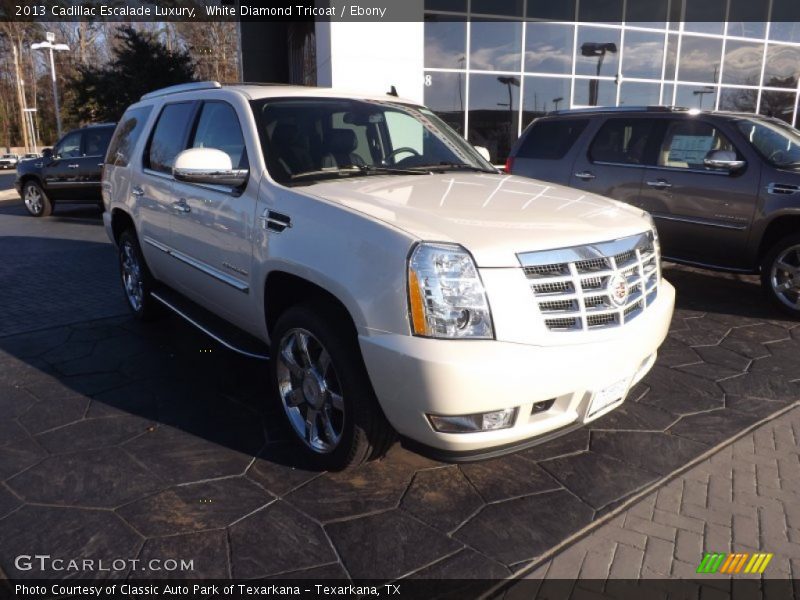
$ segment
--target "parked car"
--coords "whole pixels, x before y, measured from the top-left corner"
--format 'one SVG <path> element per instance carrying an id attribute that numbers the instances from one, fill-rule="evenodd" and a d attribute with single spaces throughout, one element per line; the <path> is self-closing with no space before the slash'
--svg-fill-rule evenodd
<path id="1" fill-rule="evenodd" d="M 27 153 L 22 156 L 20 160 L 24 160 L 37 159 L 41 157 L 41 155 L 36 153 Z"/>
<path id="2" fill-rule="evenodd" d="M 780 120 L 749 114 L 651 107 L 563 111 L 535 120 L 523 133 L 512 150 L 506 170 L 511 173 L 540 179 L 611 197 L 650 212 L 657 224 L 664 258 L 676 262 L 732 272 L 760 273 L 763 289 L 774 305 L 796 317 L 800 316 L 800 132 Z"/>
<path id="3" fill-rule="evenodd" d="M 20 159 L 19 155 L 10 153 L 0 155 L 0 169 L 6 170 L 7 169 L 12 169 L 16 167 Z"/>
<path id="4" fill-rule="evenodd" d="M 103 173 L 104 223 L 117 248 L 124 292 L 134 316 L 149 320 L 165 305 L 230 348 L 256 358 L 271 356 L 272 385 L 301 448 L 322 468 L 343 468 L 382 454 L 398 432 L 413 446 L 452 461 L 492 456 L 563 434 L 621 405 L 630 387 L 647 373 L 669 328 L 675 289 L 661 278 L 658 242 L 651 220 L 643 211 L 602 197 L 500 173 L 427 108 L 390 96 L 357 96 L 306 87 L 238 85 L 198 82 L 147 94 L 125 112 L 112 139 Z"/>
<path id="5" fill-rule="evenodd" d="M 37 217 L 49 216 L 57 203 L 90 203 L 102 206 L 101 183 L 101 173 L 103 166 L 103 160 L 115 127 L 114 122 L 87 126 L 68 132 L 53 147 L 43 149 L 41 160 L 25 160 L 18 164 L 15 186 L 30 214 Z"/>

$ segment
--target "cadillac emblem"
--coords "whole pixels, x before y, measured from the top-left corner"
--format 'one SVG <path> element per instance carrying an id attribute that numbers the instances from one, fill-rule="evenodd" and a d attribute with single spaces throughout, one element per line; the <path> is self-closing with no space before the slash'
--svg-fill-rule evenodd
<path id="1" fill-rule="evenodd" d="M 607 289 L 612 303 L 619 307 L 624 306 L 629 296 L 627 281 L 625 277 L 619 273 L 617 273 L 610 277 Z"/>

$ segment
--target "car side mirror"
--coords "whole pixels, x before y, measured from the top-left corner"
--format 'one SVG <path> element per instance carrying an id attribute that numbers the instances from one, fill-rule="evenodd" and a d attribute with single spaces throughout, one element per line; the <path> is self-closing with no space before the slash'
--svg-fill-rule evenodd
<path id="1" fill-rule="evenodd" d="M 221 150 L 210 148 L 194 148 L 183 151 L 176 156 L 172 171 L 175 179 L 179 181 L 198 184 L 212 184 L 239 187 L 245 183 L 250 172 L 246 169 L 234 169 L 229 155 Z"/>
<path id="2" fill-rule="evenodd" d="M 735 152 L 728 150 L 713 150 L 708 152 L 704 159 L 704 165 L 710 168 L 723 169 L 732 172 L 739 170 L 745 167 L 747 163 L 743 160 L 739 160 Z"/>
<path id="3" fill-rule="evenodd" d="M 474 146 L 475 149 L 486 161 L 491 163 L 491 158 L 489 150 L 485 147 L 481 146 Z"/>
<path id="4" fill-rule="evenodd" d="M 43 148 L 41 152 L 41 156 L 44 158 L 52 158 L 54 154 L 53 153 L 53 149 L 51 148 Z"/>

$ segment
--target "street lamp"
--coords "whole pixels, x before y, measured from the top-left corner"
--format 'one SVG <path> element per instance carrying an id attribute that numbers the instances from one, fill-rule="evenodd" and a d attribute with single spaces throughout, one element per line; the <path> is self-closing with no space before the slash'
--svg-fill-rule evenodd
<path id="1" fill-rule="evenodd" d="M 558 98 L 553 98 L 552 101 L 554 105 L 554 111 L 558 111 L 558 108 L 559 104 L 565 99 L 562 97 L 556 97 Z"/>
<path id="2" fill-rule="evenodd" d="M 700 108 L 702 111 L 703 99 L 706 94 L 711 94 L 715 92 L 715 87 L 707 86 L 701 89 L 692 91 L 694 96 L 699 96 L 699 110 Z"/>
<path id="3" fill-rule="evenodd" d="M 606 52 L 617 53 L 617 47 L 615 43 L 605 43 L 587 42 L 581 45 L 581 55 L 587 57 L 597 57 L 598 59 L 596 70 L 596 75 L 599 77 Z M 599 91 L 599 79 L 593 79 L 589 81 L 589 106 L 596 106 L 598 101 Z"/>
<path id="4" fill-rule="evenodd" d="M 60 139 L 62 134 L 62 128 L 59 104 L 56 80 L 56 75 L 53 51 L 69 51 L 70 47 L 66 44 L 54 44 L 55 36 L 52 32 L 46 32 L 46 41 L 32 44 L 31 49 L 36 50 L 41 49 L 45 49 L 49 50 L 51 73 L 55 112 L 56 116 L 57 134 Z"/>

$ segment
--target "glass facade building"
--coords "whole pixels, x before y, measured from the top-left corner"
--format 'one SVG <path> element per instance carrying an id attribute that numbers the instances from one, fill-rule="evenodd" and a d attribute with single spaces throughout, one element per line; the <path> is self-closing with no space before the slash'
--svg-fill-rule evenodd
<path id="1" fill-rule="evenodd" d="M 553 0 L 425 0 L 424 102 L 474 144 L 488 147 L 493 161 L 503 162 L 515 140 L 532 119 L 553 110 L 594 106 L 666 105 L 757 113 L 776 117 L 798 125 L 798 82 L 800 78 L 800 23 L 787 21 L 785 15 L 796 9 L 796 0 Z"/>

